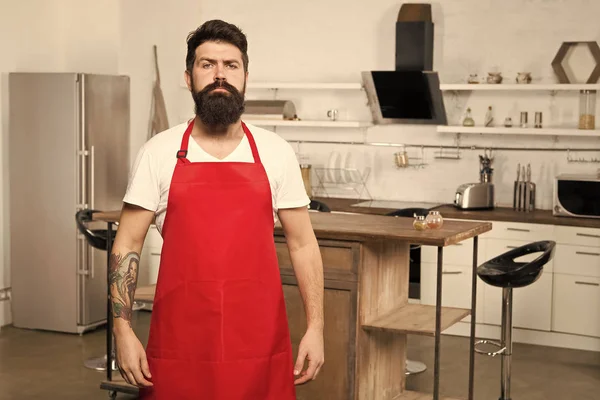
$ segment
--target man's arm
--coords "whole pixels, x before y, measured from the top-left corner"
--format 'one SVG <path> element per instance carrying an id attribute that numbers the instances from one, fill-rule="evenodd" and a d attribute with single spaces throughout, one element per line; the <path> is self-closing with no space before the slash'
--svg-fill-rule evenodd
<path id="1" fill-rule="evenodd" d="M 133 300 L 137 284 L 140 255 L 148 229 L 154 218 L 154 212 L 142 208 L 124 203 L 117 232 L 110 257 L 110 279 L 109 279 L 114 330 L 119 331 L 131 329 L 131 323 Z"/>
<path id="2" fill-rule="evenodd" d="M 110 294 L 110 299 L 112 307 L 113 329 L 117 346 L 117 360 L 123 377 L 128 383 L 138 386 L 152 386 L 151 382 L 144 379 L 151 377 L 143 347 L 133 332 L 131 324 L 133 300 L 137 284 L 138 271 L 140 255 L 148 229 L 154 218 L 154 212 L 135 206 L 124 203 L 117 232 L 110 256 L 110 276 L 109 280 Z"/>
<path id="3" fill-rule="evenodd" d="M 302 373 L 302 377 L 296 380 L 296 384 L 304 383 L 315 378 L 324 362 L 323 339 L 324 318 L 323 313 L 323 299 L 324 289 L 322 260 L 318 244 L 311 223 L 307 208 L 280 209 L 278 213 L 285 235 L 293 268 L 304 305 L 308 329 L 300 345 L 298 357 L 295 368 L 294 374 L 299 375 L 303 368 L 305 358 L 309 363 L 308 370 Z"/>

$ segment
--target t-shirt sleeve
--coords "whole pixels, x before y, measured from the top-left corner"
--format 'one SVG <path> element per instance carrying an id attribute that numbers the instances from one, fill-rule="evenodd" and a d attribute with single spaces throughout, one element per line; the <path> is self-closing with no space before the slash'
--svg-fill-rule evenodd
<path id="1" fill-rule="evenodd" d="M 136 205 L 151 211 L 157 211 L 160 200 L 160 192 L 159 179 L 157 171 L 157 167 L 152 156 L 147 150 L 144 145 L 139 151 L 130 173 L 126 192 L 123 201 L 130 204 Z"/>
<path id="2" fill-rule="evenodd" d="M 280 186 L 276 196 L 276 208 L 281 209 L 303 207 L 310 205 L 310 200 L 306 192 L 303 181 L 299 165 L 293 148 L 286 142 L 285 150 L 283 152 L 283 163 Z"/>

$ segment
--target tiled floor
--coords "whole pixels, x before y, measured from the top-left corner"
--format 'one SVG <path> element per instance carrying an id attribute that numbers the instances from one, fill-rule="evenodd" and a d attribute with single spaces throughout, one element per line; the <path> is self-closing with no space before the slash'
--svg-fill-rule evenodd
<path id="1" fill-rule="evenodd" d="M 12 327 L 4 327 L 0 333 L 0 400 L 87 400 L 108 399 L 108 392 L 99 389 L 102 373 L 85 369 L 82 364 L 87 358 L 104 354 L 105 336 L 101 329 L 81 336 L 16 329 Z M 600 400 L 600 353 L 514 344 L 512 398 L 516 400 Z M 462 398 L 467 396 L 468 339 L 444 335 L 442 339 L 442 353 L 441 390 L 444 395 Z M 424 337 L 409 337 L 409 358 L 425 362 L 429 368 L 424 373 L 407 378 L 407 388 L 431 393 L 433 374 L 433 339 Z M 476 399 L 498 399 L 500 363 L 499 359 L 476 355 L 476 382 L 475 389 Z M 137 333 L 145 344 L 150 313 L 140 312 Z M 118 399 L 132 399 L 131 396 L 119 395 Z"/>

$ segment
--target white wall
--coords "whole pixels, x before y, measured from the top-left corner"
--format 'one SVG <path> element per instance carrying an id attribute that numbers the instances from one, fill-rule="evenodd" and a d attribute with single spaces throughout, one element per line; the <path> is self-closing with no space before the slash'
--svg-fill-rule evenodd
<path id="1" fill-rule="evenodd" d="M 119 22 L 119 2 L 115 0 L 105 0 L 101 2 L 69 0 L 0 0 L 0 26 L 2 30 L 0 37 L 0 119 L 0 164 L 2 168 L 0 181 L 0 288 L 10 287 L 9 247 L 8 180 L 8 73 L 21 71 L 76 72 L 118 74 Z M 0 302 L 0 326 L 11 322 L 9 302 Z"/>
<path id="2" fill-rule="evenodd" d="M 395 22 L 401 2 L 384 0 L 349 2 L 341 0 L 292 2 L 267 0 L 214 2 L 186 0 L 165 6 L 153 1 L 141 10 L 137 1 L 123 3 L 122 24 L 123 35 L 121 64 L 123 72 L 131 74 L 136 98 L 132 116 L 132 156 L 146 138 L 152 79 L 150 44 L 159 43 L 163 86 L 171 125 L 184 121 L 193 111 L 189 93 L 181 87 L 186 33 L 208 19 L 219 18 L 237 24 L 249 37 L 250 81 L 333 82 L 360 82 L 360 71 L 376 69 L 389 70 L 394 69 Z M 435 29 L 434 62 L 443 83 L 458 82 L 475 72 L 484 77 L 488 71 L 501 71 L 507 81 L 512 81 L 518 71 L 531 71 L 535 82 L 556 82 L 550 62 L 562 42 L 572 40 L 600 40 L 600 33 L 591 17 L 600 11 L 600 3 L 589 0 L 509 0 L 502 2 L 487 0 L 442 0 L 433 3 Z M 444 202 L 451 202 L 457 185 L 478 180 L 480 151 L 463 151 L 461 161 L 434 160 L 435 150 L 425 150 L 426 168 L 398 170 L 393 165 L 393 154 L 397 149 L 354 145 L 302 144 L 297 148 L 316 167 L 327 165 L 332 149 L 342 153 L 351 152 L 359 167 L 371 169 L 368 188 L 373 198 Z M 531 123 L 535 111 L 543 111 L 545 126 L 576 124 L 578 113 L 578 93 L 510 93 L 445 95 L 447 111 L 451 122 L 460 121 L 466 107 L 472 107 L 477 123 L 481 123 L 488 105 L 494 106 L 496 120 L 500 123 L 509 115 L 516 123 L 522 110 L 528 111 Z M 496 201 L 501 205 L 510 204 L 517 163 L 532 163 L 532 180 L 538 184 L 538 208 L 550 209 L 553 176 L 562 172 L 594 172 L 598 164 L 567 164 L 565 152 L 503 152 L 495 152 Z M 277 132 L 290 141 L 315 140 L 384 142 L 415 144 L 454 145 L 455 137 L 451 134 L 436 134 L 435 128 L 404 125 L 373 127 L 366 131 L 351 129 L 278 128 Z M 363 92 L 327 92 L 280 90 L 277 98 L 293 100 L 302 119 L 325 119 L 327 109 L 338 108 L 343 119 L 370 119 Z M 591 147 L 600 148 L 600 139 L 463 135 L 460 144 L 486 146 Z M 570 56 L 570 65 L 578 77 L 591 72 L 591 58 L 585 51 Z M 247 98 L 272 98 L 272 91 L 248 90 Z M 598 153 L 580 153 L 573 156 L 598 157 Z M 138 23 L 130 24 L 130 15 L 137 17 Z M 418 156 L 418 148 L 411 148 L 412 156 Z"/>

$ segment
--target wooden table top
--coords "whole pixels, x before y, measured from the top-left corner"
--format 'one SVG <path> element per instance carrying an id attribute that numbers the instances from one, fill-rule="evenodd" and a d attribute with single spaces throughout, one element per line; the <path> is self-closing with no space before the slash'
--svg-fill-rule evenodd
<path id="1" fill-rule="evenodd" d="M 446 246 L 454 244 L 484 233 L 492 229 L 491 223 L 485 222 L 446 221 L 441 229 L 418 231 L 413 228 L 413 218 L 396 218 L 378 215 L 343 213 L 323 213 L 311 212 L 310 217 L 315 234 L 318 238 L 327 239 L 357 241 L 361 242 L 370 240 L 379 239 L 408 241 L 412 244 L 417 244 L 439 246 Z M 120 211 L 109 211 L 111 212 L 94 213 L 93 217 L 95 221 L 115 222 L 119 220 Z M 275 226 L 275 234 L 283 234 L 282 226 L 278 222 Z"/>

